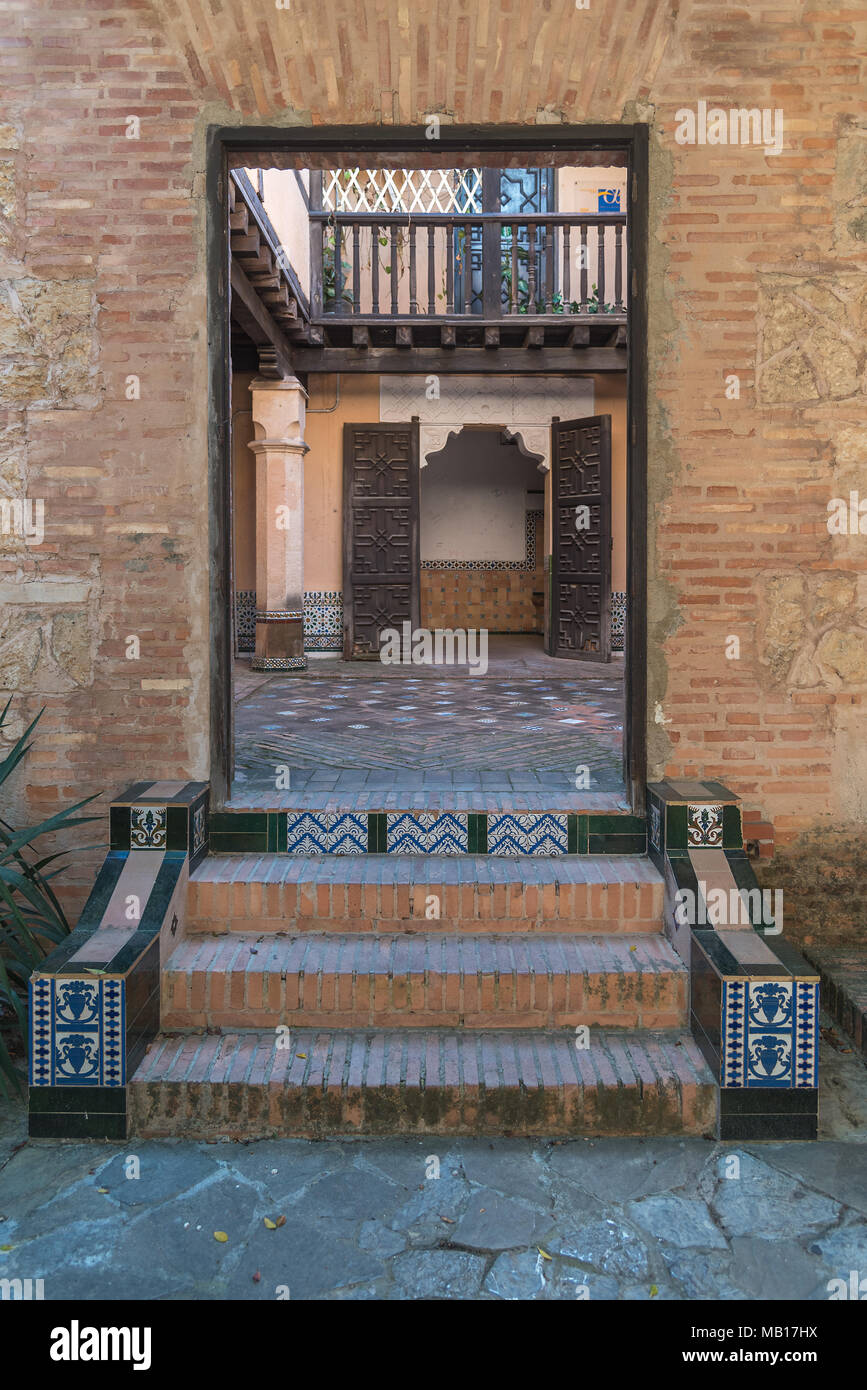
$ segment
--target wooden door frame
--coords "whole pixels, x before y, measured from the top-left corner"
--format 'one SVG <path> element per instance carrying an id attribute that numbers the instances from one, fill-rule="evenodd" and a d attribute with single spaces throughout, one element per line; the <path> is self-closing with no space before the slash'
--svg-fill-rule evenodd
<path id="1" fill-rule="evenodd" d="M 423 124 L 412 126 L 355 125 L 303 127 L 209 126 L 206 135 L 206 220 L 208 380 L 209 384 L 208 435 L 210 656 L 210 774 L 212 805 L 219 807 L 229 798 L 233 762 L 231 480 L 229 295 L 228 174 L 230 156 L 247 155 L 253 168 L 259 153 L 285 152 L 302 163 L 307 153 L 328 154 L 345 162 L 347 150 L 422 163 L 432 150 Z M 649 224 L 649 127 L 645 125 L 488 125 L 442 125 L 436 152 L 475 155 L 488 164 L 500 156 L 617 151 L 627 154 L 627 232 L 629 325 L 627 363 L 627 544 L 626 701 L 624 728 L 624 778 L 633 810 L 643 815 L 645 804 L 647 729 L 647 291 Z"/>

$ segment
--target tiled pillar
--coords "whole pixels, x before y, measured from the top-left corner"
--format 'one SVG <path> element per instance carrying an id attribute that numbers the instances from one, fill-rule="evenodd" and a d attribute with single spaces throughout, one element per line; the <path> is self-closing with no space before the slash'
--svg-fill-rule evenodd
<path id="1" fill-rule="evenodd" d="M 819 974 L 782 937 L 775 898 L 761 891 L 743 845 L 741 814 L 737 796 L 719 783 L 671 780 L 647 786 L 649 854 L 666 879 L 666 934 L 690 971 L 692 1033 L 719 1083 L 718 1137 L 724 1140 L 815 1139 L 818 1123 Z"/>
<path id="2" fill-rule="evenodd" d="M 306 391 L 295 377 L 274 380 L 258 377 L 250 384 L 255 437 L 249 446 L 256 457 L 256 638 L 252 669 L 262 671 L 294 671 L 306 669 L 303 641 L 303 534 L 304 456 L 308 449 L 304 439 Z"/>

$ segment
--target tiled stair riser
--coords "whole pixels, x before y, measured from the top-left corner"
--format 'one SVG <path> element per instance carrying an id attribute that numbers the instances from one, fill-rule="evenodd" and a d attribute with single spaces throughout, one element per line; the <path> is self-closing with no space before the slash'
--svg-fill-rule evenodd
<path id="1" fill-rule="evenodd" d="M 175 942 L 185 909 L 189 867 L 200 863 L 207 851 L 207 785 L 199 783 L 139 783 L 110 809 L 110 849 L 74 931 L 45 959 L 30 980 L 30 1060 L 29 1127 L 32 1137 L 124 1139 L 127 1132 L 127 1084 L 160 1027 L 160 967 Z"/>
<path id="2" fill-rule="evenodd" d="M 667 782 L 648 787 L 648 832 L 650 857 L 666 878 L 666 935 L 690 969 L 692 1031 L 720 1084 L 719 1137 L 732 1140 L 814 1138 L 817 1134 L 819 989 L 817 972 L 780 936 L 778 924 L 764 914 L 765 903 L 743 846 L 740 809 L 731 793 L 719 784 Z M 686 901 L 695 906 L 694 921 L 678 920 L 676 909 Z"/>
<path id="3" fill-rule="evenodd" d="M 210 814 L 210 854 L 254 852 L 290 854 L 294 856 L 318 856 L 324 854 L 400 854 L 530 856 L 546 857 L 580 854 L 633 855 L 647 853 L 646 818 L 625 813 L 589 814 L 578 813 L 409 811 L 382 812 L 258 811 L 221 811 Z"/>

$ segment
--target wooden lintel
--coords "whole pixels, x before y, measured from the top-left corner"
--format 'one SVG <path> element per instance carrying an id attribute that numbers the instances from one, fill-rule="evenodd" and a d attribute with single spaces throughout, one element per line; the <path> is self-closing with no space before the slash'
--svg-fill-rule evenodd
<path id="1" fill-rule="evenodd" d="M 292 359 L 296 372 L 355 372 L 388 373 L 489 372 L 519 374 L 594 373 L 622 372 L 626 370 L 627 355 L 625 350 L 606 347 L 589 347 L 579 352 L 566 348 L 539 348 L 531 352 L 519 347 L 514 348 L 502 347 L 496 352 L 486 352 L 482 347 L 445 349 L 416 347 L 410 353 L 405 349 L 371 347 L 363 353 L 351 347 L 344 348 L 298 345 L 293 348 Z"/>

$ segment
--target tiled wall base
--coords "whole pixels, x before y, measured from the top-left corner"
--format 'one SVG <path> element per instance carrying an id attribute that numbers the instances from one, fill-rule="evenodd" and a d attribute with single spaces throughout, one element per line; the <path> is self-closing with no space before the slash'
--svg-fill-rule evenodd
<path id="1" fill-rule="evenodd" d="M 210 853 L 266 852 L 306 856 L 329 854 L 487 854 L 501 856 L 555 856 L 581 854 L 645 854 L 647 846 L 644 818 L 626 814 L 483 813 L 414 810 L 403 812 L 380 812 L 268 811 L 215 811 L 210 818 Z"/>

